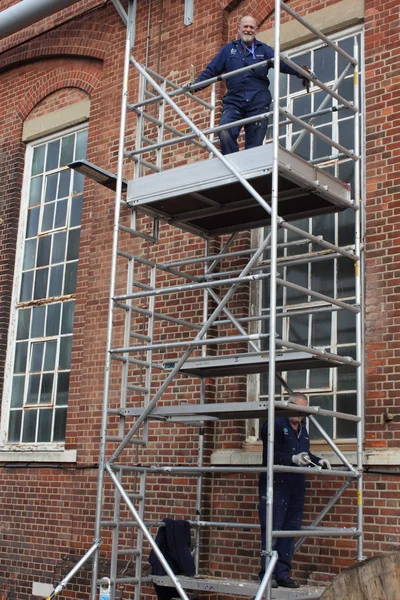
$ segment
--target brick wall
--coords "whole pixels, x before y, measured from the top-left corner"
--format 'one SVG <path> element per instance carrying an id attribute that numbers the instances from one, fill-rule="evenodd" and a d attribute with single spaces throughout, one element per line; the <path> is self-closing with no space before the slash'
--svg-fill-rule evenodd
<path id="1" fill-rule="evenodd" d="M 66 448 L 78 450 L 76 466 L 0 466 L 3 533 L 0 554 L 3 571 L 0 577 L 0 594 L 20 600 L 31 600 L 32 581 L 58 582 L 92 543 L 107 322 L 113 212 L 113 194 L 87 180 L 85 187 Z M 0 42 L 0 65 L 0 154 L 1 160 L 0 197 L 1 240 L 0 273 L 0 394 L 2 390 L 25 148 L 21 140 L 23 121 L 72 103 L 85 94 L 91 98 L 88 159 L 111 172 L 116 170 L 125 30 L 110 2 L 85 0 Z M 399 133 L 398 2 L 365 0 L 365 25 L 367 192 L 364 200 L 366 208 L 366 448 L 397 451 L 400 435 L 398 396 L 399 299 L 398 241 L 399 175 Z M 219 48 L 235 35 L 238 16 L 251 12 L 265 28 L 269 27 L 273 2 L 196 0 L 194 25 L 183 27 L 183 3 L 172 0 L 152 0 L 150 36 L 147 41 L 148 2 L 139 2 L 135 54 L 142 63 L 147 59 L 151 68 L 178 82 L 188 79 L 191 62 L 198 74 Z M 365 496 L 366 556 L 399 548 L 396 495 L 400 481 L 396 474 L 367 474 Z M 224 530 L 205 530 L 203 567 L 215 574 L 256 577 L 259 569 L 258 527 L 228 535 Z M 204 518 L 234 520 L 257 524 L 257 480 L 251 475 L 205 477 Z M 325 582 L 354 561 L 355 545 L 353 539 L 307 540 L 295 564 L 295 574 L 302 581 Z M 172 497 L 177 518 L 194 518 L 193 479 L 155 476 L 149 480 L 149 519 L 169 514 Z M 197 429 L 157 424 L 151 429 L 148 461 L 195 462 Z M 201 240 L 162 225 L 158 247 L 135 245 L 152 260 L 176 260 L 203 251 Z M 206 459 L 215 449 L 242 448 L 245 434 L 243 422 L 235 421 L 206 425 Z M 305 523 L 311 523 L 337 486 L 328 480 L 309 480 Z M 225 380 L 221 383 L 207 382 L 206 400 L 230 401 L 245 397 L 245 381 Z M 159 307 L 173 315 L 177 305 L 181 314 L 202 321 L 201 294 L 189 293 L 167 305 L 162 300 Z M 355 494 L 348 491 L 324 524 L 354 525 Z M 163 397 L 165 404 L 199 396 L 198 380 L 178 380 Z M 181 147 L 164 155 L 175 166 L 205 154 Z M 75 599 L 88 597 L 88 574 L 84 572 L 64 595 Z M 336 3 L 332 1 L 289 3 L 302 14 Z M 198 125 L 205 126 L 206 120 L 188 101 L 183 102 Z M 103 547 L 102 573 L 106 574 L 110 541 L 107 535 Z M 381 425 L 381 415 L 387 409 L 395 418 Z M 250 239 L 245 234 L 237 241 L 237 247 L 248 247 Z M 136 119 L 130 114 L 128 122 L 134 141 Z M 244 310 L 248 299 L 245 291 L 237 297 Z M 136 95 L 137 78 L 132 76 L 132 102 Z M 16 3 L 0 0 L 0 11 Z M 166 330 L 155 330 L 159 340 L 165 339 Z M 113 367 L 112 378 L 118 379 L 120 372 Z M 171 350 L 171 361 L 180 353 Z M 155 373 L 155 385 L 163 379 Z M 185 128 L 175 119 L 174 126 Z M 398 470 L 398 460 L 391 469 Z"/>

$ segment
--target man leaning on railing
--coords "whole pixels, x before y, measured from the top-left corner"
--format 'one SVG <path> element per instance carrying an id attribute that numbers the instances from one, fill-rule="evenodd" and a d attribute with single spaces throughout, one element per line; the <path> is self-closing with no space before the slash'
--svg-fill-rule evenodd
<path id="1" fill-rule="evenodd" d="M 264 66 L 239 73 L 226 80 L 227 91 L 223 99 L 223 108 L 220 125 L 223 125 L 268 112 L 271 102 L 271 95 L 269 88 L 268 70 L 273 66 L 274 51 L 271 47 L 256 39 L 256 35 L 258 27 L 257 21 L 251 16 L 245 16 L 240 19 L 238 27 L 238 39 L 225 45 L 193 83 L 198 83 L 208 79 L 265 61 L 270 61 Z M 245 124 L 245 149 L 251 148 L 262 145 L 268 125 L 268 117 Z M 230 154 L 239 150 L 237 140 L 242 126 L 235 126 L 219 132 L 222 154 Z M 303 78 L 292 68 L 280 60 L 280 71 L 303 79 L 303 86 L 308 85 L 308 80 Z M 184 88 L 189 89 L 191 84 L 186 84 Z"/>

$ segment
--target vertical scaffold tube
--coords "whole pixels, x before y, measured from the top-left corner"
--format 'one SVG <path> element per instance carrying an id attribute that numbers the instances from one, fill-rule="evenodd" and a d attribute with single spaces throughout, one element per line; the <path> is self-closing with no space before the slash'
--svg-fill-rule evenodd
<path id="1" fill-rule="evenodd" d="M 363 363 L 362 334 L 363 321 L 362 311 L 356 314 L 356 360 L 362 364 L 357 369 L 357 415 L 362 418 L 357 424 L 357 468 L 361 471 L 363 467 L 364 410 L 363 399 Z M 355 303 L 362 307 L 362 300 L 361 273 L 363 264 L 360 252 L 361 248 L 361 240 L 362 230 L 361 225 L 363 212 L 362 207 L 360 188 L 361 182 L 361 170 L 360 160 L 354 162 L 354 201 L 356 206 L 358 206 L 355 217 L 355 254 L 361 258 L 354 264 L 355 270 Z M 357 37 L 354 37 L 354 57 L 357 62 L 354 68 L 354 105 L 359 110 L 355 113 L 354 122 L 354 152 L 358 157 L 360 154 L 360 127 L 359 104 L 360 91 L 359 74 L 359 49 Z M 363 533 L 363 479 L 361 476 L 357 481 L 357 530 Z M 361 561 L 365 559 L 363 551 L 363 535 L 361 534 L 357 539 L 357 560 Z"/>
<path id="2" fill-rule="evenodd" d="M 120 212 L 122 186 L 125 128 L 126 124 L 129 66 L 130 68 L 130 55 L 132 48 L 133 33 L 135 25 L 135 0 L 129 0 L 128 7 L 128 21 L 126 31 L 122 97 L 118 158 L 117 183 L 115 201 L 113 231 L 112 258 L 107 333 L 107 343 L 104 382 L 100 450 L 99 450 L 98 489 L 96 504 L 95 540 L 100 539 L 104 475 L 108 408 L 108 397 L 110 382 L 112 335 L 114 308 L 113 298 L 115 294 L 116 276 L 116 264 L 118 248 Z M 92 579 L 91 600 L 96 600 L 97 594 L 97 584 L 99 560 L 99 555 L 98 551 L 94 553 Z M 115 586 L 112 586 L 113 591 L 115 595 Z"/>
<path id="3" fill-rule="evenodd" d="M 269 335 L 269 371 L 268 394 L 269 401 L 268 418 L 267 463 L 266 514 L 266 537 L 265 541 L 266 565 L 268 571 L 267 559 L 272 561 L 273 503 L 273 488 L 274 440 L 275 406 L 274 408 L 275 392 L 275 363 L 276 341 L 276 307 L 277 263 L 278 205 L 278 164 L 279 142 L 279 87 L 280 71 L 279 67 L 280 41 L 280 0 L 275 0 L 275 21 L 274 44 L 275 59 L 274 78 L 273 113 L 273 157 L 271 201 L 271 219 L 270 270 L 270 312 Z M 271 584 L 266 586 L 265 600 L 271 600 Z"/>

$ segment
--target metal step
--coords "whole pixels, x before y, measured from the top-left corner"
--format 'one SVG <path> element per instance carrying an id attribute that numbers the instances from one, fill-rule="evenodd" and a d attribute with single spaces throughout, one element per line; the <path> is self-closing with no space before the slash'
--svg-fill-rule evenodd
<path id="1" fill-rule="evenodd" d="M 259 582 L 247 580 L 240 580 L 211 577 L 205 577 L 201 576 L 191 577 L 177 576 L 178 579 L 184 589 L 202 591 L 230 594 L 232 598 L 239 596 L 254 598 L 259 588 Z M 325 589 L 312 586 L 303 586 L 297 589 L 278 588 L 272 590 L 272 600 L 318 600 Z M 152 575 L 151 578 L 156 585 L 169 587 L 173 587 L 172 582 L 168 576 L 160 576 Z"/>
<path id="2" fill-rule="evenodd" d="M 241 354 L 243 355 L 233 355 L 195 359 L 189 359 L 181 368 L 181 372 L 204 378 L 209 377 L 235 376 L 260 373 L 264 373 L 269 371 L 269 354 L 251 355 Z M 305 352 L 288 352 L 284 353 L 278 353 L 276 357 L 276 369 L 278 372 L 294 370 L 299 370 L 337 367 L 342 365 L 319 356 L 314 356 Z M 164 365 L 173 368 L 174 364 L 170 363 Z M 338 357 L 340 360 L 344 357 Z"/>

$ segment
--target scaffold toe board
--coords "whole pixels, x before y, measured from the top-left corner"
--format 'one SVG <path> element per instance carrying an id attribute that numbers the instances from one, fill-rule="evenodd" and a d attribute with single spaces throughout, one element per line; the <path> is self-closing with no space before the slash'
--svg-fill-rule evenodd
<path id="1" fill-rule="evenodd" d="M 127 203 L 133 207 L 139 207 L 144 212 L 161 218 L 179 227 L 205 235 L 226 233 L 261 226 L 269 222 L 269 215 L 220 160 L 215 158 L 190 164 L 130 180 L 128 184 Z M 279 215 L 287 220 L 291 220 L 338 211 L 352 206 L 349 186 L 291 152 L 280 147 L 279 154 Z M 231 154 L 225 157 L 269 204 L 271 195 L 272 169 L 272 142 L 262 146 Z"/>
<path id="2" fill-rule="evenodd" d="M 184 589 L 191 590 L 215 592 L 226 594 L 231 594 L 232 599 L 238 596 L 254 598 L 260 586 L 259 582 L 247 580 L 239 580 L 211 577 L 205 577 L 201 576 L 193 577 L 189 577 L 179 576 L 178 579 Z M 302 586 L 297 589 L 290 589 L 282 588 L 272 589 L 272 594 L 271 596 L 273 600 L 315 600 L 320 598 L 324 588 L 312 586 Z M 165 576 L 154 576 L 150 577 L 155 585 L 171 587 L 172 583 L 169 577 Z"/>
<path id="3" fill-rule="evenodd" d="M 208 377 L 220 377 L 235 376 L 260 373 L 264 373 L 269 371 L 269 354 L 263 355 L 230 355 L 218 357 L 213 357 L 197 359 L 189 359 L 181 368 L 181 372 L 193 375 L 201 378 Z M 314 356 L 305 352 L 294 352 L 280 353 L 278 352 L 275 360 L 276 370 L 280 372 L 294 370 L 302 370 L 320 368 L 328 368 L 337 367 L 342 365 L 320 356 Z"/>

